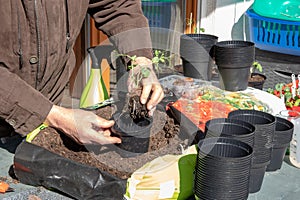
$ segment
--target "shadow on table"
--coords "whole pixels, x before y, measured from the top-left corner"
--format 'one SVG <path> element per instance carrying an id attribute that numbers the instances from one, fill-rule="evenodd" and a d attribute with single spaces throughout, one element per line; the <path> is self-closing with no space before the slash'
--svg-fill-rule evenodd
<path id="1" fill-rule="evenodd" d="M 289 165 L 295 168 L 298 168 L 296 167 L 290 162 L 289 155 L 286 155 L 284 158 L 283 162 L 284 162 Z"/>
<path id="2" fill-rule="evenodd" d="M 15 153 L 15 151 L 17 147 L 24 139 L 25 138 L 21 136 L 17 134 L 18 135 L 16 135 L 9 137 L 1 137 L 0 140 L 0 148 L 6 149 L 7 151 L 11 153 Z"/>

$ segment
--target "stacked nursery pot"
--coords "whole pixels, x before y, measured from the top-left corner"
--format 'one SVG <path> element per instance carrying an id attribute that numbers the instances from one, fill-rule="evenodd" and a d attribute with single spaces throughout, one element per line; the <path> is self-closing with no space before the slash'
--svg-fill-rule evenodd
<path id="1" fill-rule="evenodd" d="M 205 138 L 216 137 L 226 137 L 236 139 L 246 143 L 252 147 L 253 147 L 254 141 L 254 135 L 255 127 L 251 124 L 242 120 L 225 118 L 215 118 L 206 122 L 205 127 Z"/>
<path id="2" fill-rule="evenodd" d="M 254 138 L 253 155 L 250 173 L 249 193 L 254 193 L 260 190 L 263 180 L 267 166 L 270 162 L 271 158 L 271 154 L 273 142 L 273 137 L 275 130 L 275 117 L 268 113 L 262 111 L 252 110 L 236 110 L 229 113 L 228 118 L 233 119 L 237 119 L 245 121 L 254 125 L 255 129 Z"/>
<path id="3" fill-rule="evenodd" d="M 286 151 L 289 146 L 293 136 L 294 128 L 294 124 L 288 120 L 280 117 L 276 117 L 275 131 L 274 133 L 273 144 L 270 163 L 267 167 L 266 171 L 275 171 L 281 168 L 282 164 Z"/>
<path id="4" fill-rule="evenodd" d="M 215 54 L 215 59 L 218 70 L 219 71 L 220 83 L 221 88 L 230 91 L 238 91 L 245 90 L 248 86 L 248 79 L 250 75 L 250 69 L 255 59 L 255 46 L 253 42 L 247 41 L 233 40 L 225 41 L 217 42 L 214 49 L 215 51 L 214 56 Z"/>
<path id="5" fill-rule="evenodd" d="M 149 145 L 150 139 L 150 133 L 153 121 L 153 118 L 142 118 L 138 121 L 134 121 L 128 112 L 121 113 L 115 113 L 113 117 L 115 121 L 115 123 L 112 129 L 113 134 L 122 138 L 122 143 L 116 144 L 117 148 L 117 152 L 123 157 L 131 157 L 136 156 L 140 154 L 148 152 Z"/>
<path id="6" fill-rule="evenodd" d="M 180 37 L 180 56 L 182 60 L 183 72 L 185 76 L 194 78 L 199 79 L 207 80 L 211 80 L 212 74 L 212 69 L 214 65 L 213 47 L 218 42 L 218 37 L 213 35 L 205 34 L 185 34 Z"/>
<path id="7" fill-rule="evenodd" d="M 252 148 L 246 143 L 230 138 L 217 137 L 219 138 L 212 137 L 214 138 L 206 138 L 198 142 L 198 151 L 195 170 L 194 189 L 196 198 L 201 199 L 225 199 L 229 200 L 244 199 L 248 199 L 249 189 L 249 179 L 250 167 L 252 156 Z"/>

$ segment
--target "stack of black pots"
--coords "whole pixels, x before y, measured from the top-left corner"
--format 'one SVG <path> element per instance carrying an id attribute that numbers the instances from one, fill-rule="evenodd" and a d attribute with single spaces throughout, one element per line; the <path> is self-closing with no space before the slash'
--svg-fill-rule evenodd
<path id="1" fill-rule="evenodd" d="M 214 137 L 226 137 L 236 139 L 246 143 L 252 147 L 253 147 L 254 141 L 254 135 L 255 127 L 251 124 L 241 120 L 236 119 L 222 118 L 216 118 L 210 120 L 206 122 L 205 127 L 205 138 Z"/>
<path id="2" fill-rule="evenodd" d="M 220 137 L 218 138 L 212 137 L 214 138 L 205 138 L 198 143 L 198 150 L 195 173 L 194 187 L 196 198 L 208 200 L 211 199 L 225 199 L 230 200 L 243 199 L 247 200 L 249 193 L 249 178 L 252 155 L 252 150 L 251 146 L 241 141 L 230 138 L 224 138 Z"/>
<path id="3" fill-rule="evenodd" d="M 249 193 L 253 193 L 258 192 L 260 189 L 262 184 L 266 169 L 270 162 L 273 142 L 273 138 L 275 130 L 275 117 L 268 113 L 260 111 L 254 110 L 236 110 L 229 113 L 228 118 L 233 119 L 237 119 L 245 121 L 252 124 L 255 128 L 254 139 L 253 151 L 253 155 L 250 173 Z"/>
<path id="4" fill-rule="evenodd" d="M 245 90 L 248 86 L 248 79 L 250 75 L 250 69 L 255 59 L 255 46 L 253 42 L 247 41 L 232 40 L 230 41 L 225 41 L 217 42 L 214 49 L 215 60 L 219 73 L 220 81 L 220 85 L 222 89 L 229 91 L 238 91 Z"/>
<path id="5" fill-rule="evenodd" d="M 270 163 L 267 167 L 266 171 L 270 172 L 271 171 L 275 171 L 281 168 L 282 164 L 286 151 L 289 146 L 293 136 L 294 128 L 294 124 L 288 120 L 280 117 L 276 117 L 275 131 L 274 133 L 273 144 Z"/>
<path id="6" fill-rule="evenodd" d="M 113 117 L 115 123 L 112 129 L 114 136 L 118 136 L 122 139 L 122 143 L 116 144 L 117 148 L 116 149 L 119 154 L 123 157 L 133 157 L 138 155 L 144 153 L 148 152 L 150 137 L 151 129 L 153 121 L 153 118 L 142 118 L 138 121 L 134 121 L 130 116 L 129 112 L 124 112 L 122 113 L 115 113 Z"/>
<path id="7" fill-rule="evenodd" d="M 185 34 L 180 37 L 180 56 L 182 60 L 182 63 L 184 76 L 200 79 L 207 80 L 211 80 L 212 74 L 212 69 L 214 66 L 213 46 L 218 42 L 218 37 L 213 35 L 205 34 Z"/>

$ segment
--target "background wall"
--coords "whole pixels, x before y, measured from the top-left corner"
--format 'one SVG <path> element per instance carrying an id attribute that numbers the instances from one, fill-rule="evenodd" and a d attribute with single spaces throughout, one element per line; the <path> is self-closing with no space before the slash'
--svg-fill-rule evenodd
<path id="1" fill-rule="evenodd" d="M 200 23 L 200 27 L 204 28 L 206 34 L 212 34 L 218 36 L 220 41 L 234 39 L 248 40 L 248 25 L 247 16 L 244 15 L 245 11 L 250 7 L 254 0 L 199 0 L 202 1 L 200 10 L 201 18 Z"/>

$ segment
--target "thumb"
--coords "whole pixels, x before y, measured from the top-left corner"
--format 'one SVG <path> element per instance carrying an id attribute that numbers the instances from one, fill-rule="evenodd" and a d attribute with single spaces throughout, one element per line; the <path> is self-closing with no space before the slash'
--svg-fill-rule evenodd
<path id="1" fill-rule="evenodd" d="M 98 121 L 98 123 L 99 127 L 104 128 L 109 128 L 113 126 L 115 122 L 113 120 L 109 120 L 101 119 L 101 117 Z"/>

